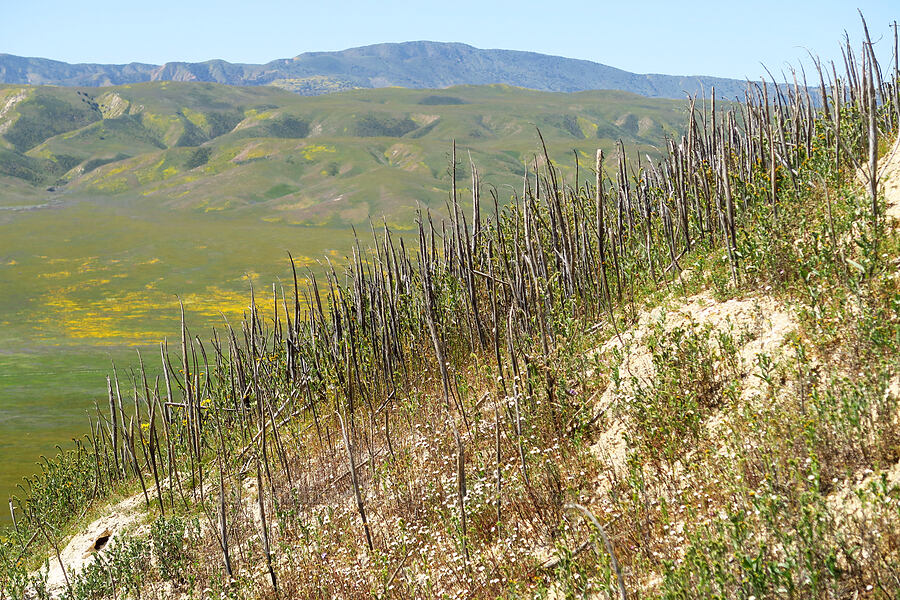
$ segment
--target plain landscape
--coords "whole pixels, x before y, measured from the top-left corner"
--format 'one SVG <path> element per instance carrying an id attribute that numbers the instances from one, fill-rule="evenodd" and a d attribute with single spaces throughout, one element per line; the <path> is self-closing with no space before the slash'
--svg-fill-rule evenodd
<path id="1" fill-rule="evenodd" d="M 0 599 L 201 598 L 893 598 L 900 595 L 900 85 L 895 23 L 892 63 L 880 65 L 870 38 L 843 45 L 844 69 L 815 62 L 814 70 L 683 99 L 661 97 L 665 81 L 582 65 L 545 77 L 560 58 L 426 43 L 375 46 L 258 64 L 77 65 L 0 55 L 0 179 L 0 455 L 10 518 L 0 533 Z M 621 78 L 632 88 L 584 91 L 565 82 L 580 67 L 589 86 L 594 72 Z M 470 65 L 485 81 L 458 81 L 460 70 L 424 68 L 426 58 Z"/>

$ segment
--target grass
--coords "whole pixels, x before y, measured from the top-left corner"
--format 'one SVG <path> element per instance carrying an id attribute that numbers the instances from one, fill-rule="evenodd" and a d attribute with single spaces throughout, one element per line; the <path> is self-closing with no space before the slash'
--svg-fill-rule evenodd
<path id="1" fill-rule="evenodd" d="M 146 357 L 158 357 L 158 342 L 179 337 L 178 303 L 181 298 L 189 319 L 199 334 L 223 323 L 223 317 L 237 324 L 249 305 L 249 283 L 264 287 L 267 282 L 292 280 L 286 251 L 292 251 L 299 267 L 316 266 L 319 256 L 340 263 L 352 243 L 351 229 L 310 228 L 273 223 L 248 223 L 238 218 L 222 218 L 213 213 L 172 220 L 170 213 L 144 205 L 121 206 L 74 203 L 50 210 L 0 215 L 0 322 L 0 384 L 3 388 L 0 440 L 0 494 L 4 498 L 17 492 L 16 485 L 32 472 L 41 455 L 54 456 L 57 445 L 88 432 L 86 416 L 96 400 L 104 403 L 105 375 L 114 361 L 123 374 L 137 366 L 137 349 Z M 0 521 L 9 524 L 8 510 L 3 510 Z"/>
<path id="2" fill-rule="evenodd" d="M 737 376 L 735 366 L 736 360 L 733 339 L 726 333 L 720 335 L 718 342 L 710 347 L 710 341 L 716 337 L 709 324 L 703 326 L 693 323 L 667 330 L 662 323 L 655 323 L 653 332 L 645 342 L 652 356 L 653 374 L 651 381 L 643 382 L 632 374 L 630 384 L 633 393 L 627 395 L 626 411 L 633 430 L 627 442 L 636 449 L 632 459 L 641 465 L 661 461 L 673 465 L 684 456 L 688 450 L 704 440 L 703 424 L 710 415 L 735 396 L 734 381 Z M 623 374 L 618 366 L 614 372 L 613 380 L 621 380 Z M 691 393 L 686 393 L 685 382 L 691 382 Z"/>
<path id="3" fill-rule="evenodd" d="M 690 128 L 711 143 L 677 144 L 660 166 L 618 163 L 618 176 L 577 183 L 544 158 L 517 201 L 471 223 L 453 198 L 447 219 L 421 214 L 417 252 L 385 230 L 376 230 L 368 250 L 360 245 L 340 272 L 331 269 L 275 296 L 276 312 L 257 294 L 245 321 L 205 342 L 183 328 L 180 349 L 170 348 L 165 387 L 136 381 L 134 396 L 145 428 L 120 428 L 115 413 L 95 412 L 103 427 L 86 448 L 61 456 L 18 502 L 25 519 L 0 547 L 7 582 L 22 580 L 15 546 L 35 528 L 73 526 L 56 503 L 100 503 L 107 490 L 139 482 L 151 499 L 151 541 L 124 537 L 122 563 L 148 552 L 164 565 L 185 522 L 182 570 L 90 567 L 72 589 L 97 591 L 99 573 L 133 590 L 254 597 L 590 597 L 596 595 L 665 598 L 895 597 L 900 590 L 900 432 L 897 399 L 888 393 L 900 352 L 900 232 L 896 223 L 877 222 L 852 165 L 866 155 L 864 107 L 843 106 L 840 128 L 794 95 L 773 122 L 760 92 L 743 109 L 757 137 L 733 125 L 737 116 L 691 117 Z M 755 306 L 754 327 L 721 327 L 712 319 L 677 318 L 701 296 L 725 305 Z M 791 316 L 779 342 L 755 347 L 778 312 Z M 892 103 L 871 114 L 880 129 L 896 137 Z M 622 453 L 601 453 L 595 446 L 619 430 Z M 632 376 L 625 363 L 644 356 L 647 370 Z M 171 418 L 161 407 L 175 398 Z"/>
<path id="4" fill-rule="evenodd" d="M 164 82 L 96 89 L 0 86 L 7 97 L 24 91 L 25 97 L 3 117 L 9 128 L 0 139 L 10 145 L 2 172 L 22 182 L 21 190 L 55 186 L 76 197 L 144 198 L 176 209 L 203 210 L 211 206 L 228 211 L 256 207 L 254 217 L 281 213 L 285 219 L 306 224 L 365 224 L 369 214 L 386 217 L 394 224 L 410 223 L 416 203 L 443 207 L 447 177 L 447 155 L 452 137 L 470 152 L 506 200 L 520 185 L 523 163 L 531 161 L 537 139 L 536 126 L 560 154 L 553 157 L 570 170 L 574 151 L 586 165 L 598 145 L 610 150 L 619 138 L 643 154 L 659 155 L 664 134 L 677 132 L 684 117 L 684 102 L 646 98 L 621 92 L 546 93 L 500 86 L 461 86 L 436 95 L 433 91 L 400 89 L 354 90 L 322 97 L 302 97 L 270 87 L 237 88 L 213 84 Z M 287 198 L 257 199 L 258 190 L 281 184 L 301 190 Z M 324 146 L 334 149 L 329 156 L 316 156 L 309 149 Z M 400 145 L 407 160 L 401 165 L 390 159 Z M 65 108 L 84 119 L 53 117 Z"/>

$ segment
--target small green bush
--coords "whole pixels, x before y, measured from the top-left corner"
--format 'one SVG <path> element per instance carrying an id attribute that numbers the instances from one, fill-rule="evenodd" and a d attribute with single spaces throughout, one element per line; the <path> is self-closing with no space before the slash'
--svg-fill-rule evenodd
<path id="1" fill-rule="evenodd" d="M 183 576 L 184 568 L 187 562 L 184 551 L 185 521 L 176 515 L 170 518 L 160 517 L 151 525 L 150 536 L 154 552 L 158 562 L 158 568 L 162 577 L 167 580 L 180 580 Z"/>
<path id="2" fill-rule="evenodd" d="M 67 600 L 91 600 L 112 597 L 138 597 L 147 573 L 150 556 L 150 545 L 146 540 L 128 537 L 116 539 L 116 542 L 105 555 L 99 554 L 72 580 L 71 594 L 67 592 L 63 597 Z"/>

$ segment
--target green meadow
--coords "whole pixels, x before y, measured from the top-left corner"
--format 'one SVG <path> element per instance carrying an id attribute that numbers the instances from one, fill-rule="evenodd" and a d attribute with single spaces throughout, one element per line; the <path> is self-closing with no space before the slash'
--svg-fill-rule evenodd
<path id="1" fill-rule="evenodd" d="M 0 465 L 0 494 L 14 493 L 23 476 L 34 473 L 36 460 L 88 431 L 88 417 L 97 401 L 102 408 L 107 403 L 105 378 L 115 363 L 126 405 L 132 389 L 131 370 L 138 365 L 138 350 L 151 368 L 159 364 L 159 341 L 180 341 L 179 302 L 183 302 L 190 333 L 208 340 L 212 327 L 223 329 L 227 322 L 238 324 L 250 301 L 251 281 L 261 304 L 272 305 L 272 283 L 293 286 L 288 251 L 292 252 L 302 278 L 306 267 L 318 268 L 316 261 L 328 257 L 340 263 L 349 248 L 353 233 L 348 229 L 291 226 L 210 215 L 178 214 L 140 205 L 119 205 L 82 201 L 50 209 L 16 212 L 0 211 Z"/>

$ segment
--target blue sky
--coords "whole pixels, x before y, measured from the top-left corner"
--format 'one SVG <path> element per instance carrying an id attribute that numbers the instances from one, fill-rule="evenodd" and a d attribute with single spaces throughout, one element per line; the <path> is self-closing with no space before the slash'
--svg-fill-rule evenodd
<path id="1" fill-rule="evenodd" d="M 459 41 L 479 47 L 526 50 L 591 60 L 639 73 L 700 74 L 740 78 L 761 76 L 763 63 L 776 73 L 787 63 L 805 59 L 807 47 L 826 59 L 840 59 L 838 45 L 845 29 L 856 42 L 862 35 L 856 8 L 863 9 L 881 56 L 888 62 L 894 38 L 888 24 L 900 18 L 900 0 L 741 1 L 698 2 L 606 0 L 555 2 L 468 0 L 434 2 L 399 0 L 364 1 L 352 0 L 274 2 L 270 0 L 155 0 L 137 3 L 120 0 L 77 2 L 70 0 L 0 0 L 0 52 L 78 62 L 145 62 L 157 64 L 174 60 L 199 61 L 218 57 L 235 62 L 262 62 L 317 50 L 336 50 L 373 43 L 415 40 Z"/>

